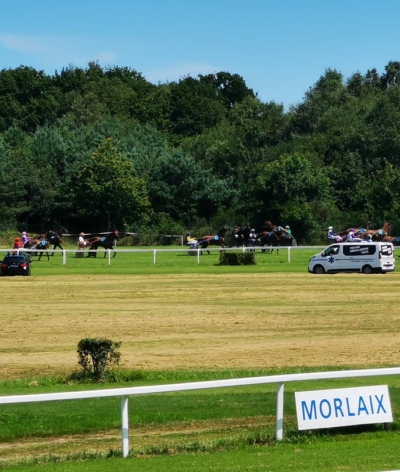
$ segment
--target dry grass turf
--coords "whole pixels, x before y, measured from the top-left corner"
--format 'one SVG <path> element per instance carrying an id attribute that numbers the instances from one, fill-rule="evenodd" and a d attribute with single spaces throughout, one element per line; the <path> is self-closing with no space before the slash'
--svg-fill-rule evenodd
<path id="1" fill-rule="evenodd" d="M 48 375 L 77 369 L 76 345 L 83 337 L 106 337 L 121 342 L 122 368 L 132 369 L 261 368 L 292 366 L 362 365 L 367 366 L 398 364 L 400 345 L 400 274 L 363 276 L 358 274 L 329 276 L 284 273 L 279 274 L 189 275 L 61 276 L 20 278 L 5 278 L 1 280 L 0 327 L 0 362 L 3 379 L 37 375 Z"/>

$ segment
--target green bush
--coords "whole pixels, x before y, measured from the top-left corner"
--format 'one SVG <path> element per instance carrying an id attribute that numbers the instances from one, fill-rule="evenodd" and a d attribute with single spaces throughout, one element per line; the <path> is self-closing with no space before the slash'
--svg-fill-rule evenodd
<path id="1" fill-rule="evenodd" d="M 255 257 L 255 253 L 251 252 L 240 253 L 224 252 L 220 252 L 220 260 L 218 265 L 256 265 Z"/>
<path id="2" fill-rule="evenodd" d="M 110 366 L 119 365 L 121 355 L 119 351 L 122 342 L 115 342 L 107 339 L 85 338 L 79 341 L 77 350 L 78 356 L 78 363 L 82 368 L 85 374 L 90 378 L 99 381 L 103 379 L 106 369 Z"/>

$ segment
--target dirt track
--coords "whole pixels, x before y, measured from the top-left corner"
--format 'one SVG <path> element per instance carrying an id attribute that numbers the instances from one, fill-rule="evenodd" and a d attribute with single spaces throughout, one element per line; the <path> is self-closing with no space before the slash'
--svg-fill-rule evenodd
<path id="1" fill-rule="evenodd" d="M 400 277 L 395 274 L 368 277 L 356 275 L 330 276 L 314 276 L 306 274 L 286 274 L 240 275 L 130 276 L 81 276 L 1 279 L 2 291 L 0 310 L 1 361 L 3 378 L 71 371 L 77 368 L 76 345 L 82 337 L 104 337 L 122 341 L 123 368 L 156 369 L 242 367 L 264 368 L 278 366 L 373 365 L 397 364 L 400 344 L 399 323 Z"/>

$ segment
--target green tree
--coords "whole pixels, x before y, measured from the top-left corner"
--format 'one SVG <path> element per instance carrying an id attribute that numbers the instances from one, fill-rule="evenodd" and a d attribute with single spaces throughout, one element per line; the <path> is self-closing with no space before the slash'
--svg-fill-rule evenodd
<path id="1" fill-rule="evenodd" d="M 151 209 L 144 181 L 135 175 L 133 165 L 123 154 L 119 153 L 110 137 L 100 144 L 90 160 L 83 168 L 78 176 L 75 200 L 83 213 L 97 215 L 103 223 L 107 222 L 108 230 L 111 221 L 119 225 L 141 224 L 148 220 Z"/>

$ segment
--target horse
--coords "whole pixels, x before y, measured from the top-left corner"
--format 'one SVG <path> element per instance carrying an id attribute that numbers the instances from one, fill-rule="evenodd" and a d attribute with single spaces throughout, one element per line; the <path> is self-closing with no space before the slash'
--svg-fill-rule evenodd
<path id="1" fill-rule="evenodd" d="M 388 232 L 390 231 L 391 225 L 389 222 L 385 221 L 384 226 L 380 229 L 373 230 L 369 229 L 369 224 L 364 228 L 350 228 L 338 234 L 342 239 L 342 240 L 346 242 L 349 231 L 353 229 L 355 235 L 361 239 L 365 240 L 370 235 L 373 242 L 383 241 L 384 237 L 388 236 Z"/>
<path id="2" fill-rule="evenodd" d="M 119 235 L 117 230 L 114 231 L 106 235 L 107 236 L 96 237 L 89 239 L 89 250 L 87 258 L 92 256 L 97 257 L 97 248 L 101 247 L 105 248 L 104 257 L 106 257 L 107 251 L 113 249 L 115 244 L 115 241 L 119 241 Z M 116 254 L 115 248 L 113 256 L 114 258 Z"/>
<path id="3" fill-rule="evenodd" d="M 211 244 L 222 246 L 220 247 L 225 248 L 225 241 L 226 233 L 229 229 L 229 228 L 225 226 L 218 231 L 217 235 L 206 235 L 202 237 L 197 239 L 197 246 L 201 248 L 202 249 L 207 249 L 209 245 L 213 245 Z M 205 251 L 210 255 L 210 251 L 209 250 Z M 202 250 L 200 253 L 202 254 Z"/>
<path id="4" fill-rule="evenodd" d="M 388 232 L 389 232 L 391 228 L 391 224 L 389 222 L 385 221 L 383 227 L 380 229 L 375 230 L 365 229 L 361 229 L 359 234 L 359 238 L 366 239 L 367 236 L 371 236 L 373 242 L 374 241 L 382 241 L 385 236 L 388 236 Z"/>
<path id="5" fill-rule="evenodd" d="M 31 252 L 29 251 L 32 256 L 35 256 L 39 254 L 38 260 L 41 260 L 41 258 L 44 252 L 45 252 L 48 260 L 50 260 L 48 250 L 50 246 L 48 240 L 45 238 L 38 236 L 40 237 L 32 238 L 31 237 L 30 241 L 27 241 L 24 246 L 25 249 L 35 250 L 37 251 Z"/>
<path id="6" fill-rule="evenodd" d="M 257 242 L 258 242 L 260 246 L 267 246 L 268 248 L 269 249 L 264 248 L 263 247 L 262 252 L 267 253 L 272 253 L 274 248 L 276 248 L 276 251 L 278 255 L 279 253 L 280 237 L 273 231 L 264 231 L 258 234 L 257 235 Z"/>
<path id="7" fill-rule="evenodd" d="M 56 248 L 63 250 L 62 244 L 62 235 L 69 232 L 64 228 L 60 228 L 56 231 L 47 231 L 45 237 L 49 242 L 50 245 L 53 245 L 53 252 L 51 255 L 53 256 Z"/>
<path id="8" fill-rule="evenodd" d="M 263 252 L 272 252 L 275 246 L 277 253 L 279 253 L 279 248 L 281 240 L 286 239 L 293 241 L 294 239 L 290 232 L 289 232 L 283 227 L 278 225 L 274 225 L 271 221 L 267 221 L 264 225 L 264 231 L 258 234 L 257 239 L 261 245 L 266 245 L 273 248 L 269 250 L 263 250 Z"/>
<path id="9" fill-rule="evenodd" d="M 248 223 L 243 227 L 237 227 L 236 225 L 233 231 L 233 235 L 234 239 L 237 244 L 237 247 L 241 246 L 240 245 L 244 246 L 248 246 L 249 237 L 251 230 L 249 223 Z"/>

